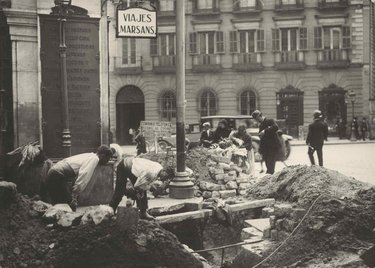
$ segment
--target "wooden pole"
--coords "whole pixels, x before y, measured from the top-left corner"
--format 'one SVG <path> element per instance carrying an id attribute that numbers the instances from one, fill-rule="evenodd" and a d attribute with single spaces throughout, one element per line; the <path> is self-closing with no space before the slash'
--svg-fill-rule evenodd
<path id="1" fill-rule="evenodd" d="M 177 171 L 175 179 L 170 184 L 170 197 L 179 199 L 190 198 L 194 196 L 193 184 L 189 179 L 186 170 L 185 159 L 186 161 L 185 134 L 185 107 L 186 103 L 185 98 L 185 0 L 178 0 L 176 3 L 176 57 L 176 78 L 177 100 L 176 98 L 177 106 L 176 134 L 177 160 Z"/>

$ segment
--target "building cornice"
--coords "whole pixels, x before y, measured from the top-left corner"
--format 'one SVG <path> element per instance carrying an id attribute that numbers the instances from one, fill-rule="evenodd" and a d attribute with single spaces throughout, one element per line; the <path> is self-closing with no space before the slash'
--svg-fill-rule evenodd
<path id="1" fill-rule="evenodd" d="M 4 8 L 3 12 L 6 18 L 7 24 L 9 25 L 9 29 L 11 40 L 14 40 L 30 42 L 37 42 L 37 14 L 36 10 L 24 10 L 9 8 Z"/>

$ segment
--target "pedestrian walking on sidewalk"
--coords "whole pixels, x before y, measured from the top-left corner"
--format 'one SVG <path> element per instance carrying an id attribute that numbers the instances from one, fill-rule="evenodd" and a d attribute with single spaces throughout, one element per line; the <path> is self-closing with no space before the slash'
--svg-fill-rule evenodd
<path id="1" fill-rule="evenodd" d="M 323 121 L 323 117 L 321 111 L 319 110 L 315 110 L 313 114 L 313 118 L 314 122 L 309 125 L 308 133 L 306 141 L 306 143 L 308 146 L 308 154 L 312 165 L 315 165 L 314 153 L 316 150 L 318 156 L 319 166 L 323 166 L 323 152 L 322 150 L 325 139 L 327 142 L 328 132 L 328 128 L 327 124 Z"/>
<path id="2" fill-rule="evenodd" d="M 153 182 L 159 178 L 164 181 L 173 178 L 173 170 L 168 168 L 164 169 L 159 163 L 146 159 L 130 156 L 123 159 L 117 167 L 115 191 L 110 204 L 115 212 L 124 195 L 131 199 L 136 201 L 137 206 L 140 211 L 140 217 L 143 219 L 150 220 L 155 219 L 147 213 L 148 205 L 147 192 L 150 188 Z"/>
<path id="3" fill-rule="evenodd" d="M 361 127 L 361 135 L 364 142 L 366 139 L 366 135 L 369 128 L 367 121 L 365 117 L 362 118 Z"/>
<path id="4" fill-rule="evenodd" d="M 259 133 L 260 141 L 259 152 L 263 157 L 264 162 L 265 162 L 268 174 L 273 174 L 275 170 L 276 159 L 276 155 L 279 150 L 281 146 L 278 136 L 277 132 L 279 128 L 274 119 L 269 119 L 265 118 L 259 110 L 255 110 L 252 114 L 252 116 L 259 124 L 260 122 L 259 129 Z"/>
<path id="5" fill-rule="evenodd" d="M 75 210 L 78 204 L 78 198 L 80 193 L 83 192 L 90 181 L 97 165 L 104 165 L 109 161 L 113 153 L 109 147 L 105 145 L 102 145 L 98 148 L 96 153 L 86 153 L 80 154 L 66 158 L 54 164 L 48 172 L 46 182 L 47 188 L 52 204 L 66 203 L 70 205 L 73 211 Z"/>

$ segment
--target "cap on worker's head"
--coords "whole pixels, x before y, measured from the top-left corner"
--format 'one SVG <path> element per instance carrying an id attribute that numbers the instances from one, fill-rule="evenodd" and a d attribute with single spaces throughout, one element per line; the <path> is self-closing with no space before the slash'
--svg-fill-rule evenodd
<path id="1" fill-rule="evenodd" d="M 208 122 L 206 122 L 201 125 L 204 126 L 211 127 L 210 123 Z"/>
<path id="2" fill-rule="evenodd" d="M 322 112 L 319 110 L 315 110 L 313 113 L 313 117 L 314 119 L 318 119 L 322 117 Z"/>
<path id="3" fill-rule="evenodd" d="M 113 152 L 107 145 L 102 145 L 100 146 L 99 146 L 97 150 L 97 154 L 101 154 L 109 156 L 112 156 Z"/>
<path id="4" fill-rule="evenodd" d="M 253 111 L 252 116 L 254 119 L 257 118 L 263 114 L 258 110 L 254 110 L 256 111 Z"/>

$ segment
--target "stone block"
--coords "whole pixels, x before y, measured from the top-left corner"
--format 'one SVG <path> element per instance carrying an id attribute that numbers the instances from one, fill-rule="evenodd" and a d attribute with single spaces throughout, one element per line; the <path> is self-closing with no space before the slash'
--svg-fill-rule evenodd
<path id="1" fill-rule="evenodd" d="M 231 190 L 239 188 L 238 187 L 237 183 L 234 181 L 229 181 L 229 182 L 225 184 L 227 185 L 225 185 L 227 190 Z"/>
<path id="2" fill-rule="evenodd" d="M 239 188 L 237 189 L 242 190 L 246 190 L 250 188 L 251 186 L 251 184 L 249 183 L 240 183 L 239 186 Z"/>
<path id="3" fill-rule="evenodd" d="M 277 218 L 282 218 L 290 215 L 293 209 L 292 205 L 291 204 L 287 204 L 283 203 L 285 204 L 275 204 L 274 207 L 274 213 Z"/>
<path id="4" fill-rule="evenodd" d="M 231 176 L 230 177 L 227 173 L 226 176 L 224 178 L 224 183 L 228 183 L 230 181 L 235 181 L 235 177 Z"/>
<path id="5" fill-rule="evenodd" d="M 226 190 L 225 184 L 224 184 L 222 185 L 221 186 L 221 190 Z"/>
<path id="6" fill-rule="evenodd" d="M 263 208 L 262 211 L 262 218 L 266 218 L 272 216 L 270 215 L 274 215 L 274 209 L 271 207 L 265 207 L 267 208 Z"/>
<path id="7" fill-rule="evenodd" d="M 247 190 L 238 190 L 238 194 L 241 195 L 246 195 L 247 194 Z"/>
<path id="8" fill-rule="evenodd" d="M 100 206 L 96 206 L 91 209 L 87 211 L 86 211 L 81 220 L 81 224 L 85 224 L 93 222 L 96 225 L 100 224 L 102 221 L 110 219 L 114 214 L 114 213 L 113 209 L 109 206 L 105 205 L 98 205 Z M 118 212 L 119 213 L 121 213 L 121 210 L 127 208 L 125 207 L 119 207 Z"/>
<path id="9" fill-rule="evenodd" d="M 17 192 L 17 187 L 15 183 L 4 181 L 0 181 L 0 208 L 6 208 L 15 201 Z"/>
<path id="10" fill-rule="evenodd" d="M 249 183 L 250 179 L 250 176 L 249 175 L 244 173 L 240 173 L 238 177 L 236 179 L 237 183 Z"/>
<path id="11" fill-rule="evenodd" d="M 254 237 L 260 239 L 261 239 L 263 235 L 264 234 L 255 228 L 253 227 L 248 227 L 243 229 L 242 228 L 241 234 L 241 238 L 243 241 L 254 238 Z"/>
<path id="12" fill-rule="evenodd" d="M 270 229 L 270 223 L 269 218 L 261 218 L 259 219 L 253 219 L 245 220 L 245 224 L 251 227 L 253 227 L 262 232 L 266 229 Z"/>
<path id="13" fill-rule="evenodd" d="M 236 190 L 222 190 L 224 191 L 219 191 L 219 192 L 221 196 L 221 198 L 225 199 L 228 198 L 233 197 L 237 195 Z"/>
<path id="14" fill-rule="evenodd" d="M 57 225 L 65 228 L 70 227 L 75 225 L 79 225 L 81 219 L 83 215 L 83 213 L 75 212 L 68 212 L 64 214 L 63 214 L 57 222 Z"/>
<path id="15" fill-rule="evenodd" d="M 216 176 L 214 175 L 220 174 L 224 174 L 224 170 L 222 168 L 214 167 L 210 167 L 209 170 L 210 174 L 214 177 Z"/>
<path id="16" fill-rule="evenodd" d="M 58 221 L 64 214 L 73 212 L 69 205 L 67 204 L 57 204 L 47 209 L 43 216 L 43 219 L 49 223 L 52 223 Z"/>
<path id="17" fill-rule="evenodd" d="M 231 162 L 231 160 L 227 157 L 220 156 L 212 154 L 211 157 L 212 160 L 218 163 L 223 163 L 230 164 Z"/>
<path id="18" fill-rule="evenodd" d="M 208 182 L 204 181 L 201 181 L 200 184 L 200 189 L 204 191 L 217 191 L 221 190 L 221 186 L 218 184 Z"/>
<path id="19" fill-rule="evenodd" d="M 219 191 L 213 191 L 212 194 L 212 198 L 220 198 L 221 196 Z"/>
<path id="20" fill-rule="evenodd" d="M 176 213 L 178 213 L 184 210 L 185 208 L 185 204 L 183 203 L 179 203 L 181 204 L 168 205 L 161 207 L 154 207 L 149 209 L 148 212 L 150 214 L 153 216 L 158 216 L 171 214 Z"/>
<path id="21" fill-rule="evenodd" d="M 213 205 L 213 202 L 209 201 L 206 201 L 202 203 L 202 209 L 212 209 Z"/>
<path id="22" fill-rule="evenodd" d="M 206 167 L 213 167 L 217 165 L 218 164 L 210 159 L 206 162 Z"/>
<path id="23" fill-rule="evenodd" d="M 300 221 L 304 216 L 306 214 L 306 210 L 302 208 L 293 208 L 293 209 L 290 215 L 290 219 L 296 222 Z"/>
<path id="24" fill-rule="evenodd" d="M 271 229 L 269 228 L 267 228 L 263 230 L 263 238 L 266 239 L 270 238 L 271 236 Z"/>
<path id="25" fill-rule="evenodd" d="M 235 178 L 237 177 L 237 172 L 233 170 L 232 170 L 228 172 L 228 175 Z"/>
<path id="26" fill-rule="evenodd" d="M 210 191 L 205 191 L 202 193 L 202 197 L 205 199 L 211 198 L 212 196 L 212 192 Z"/>
<path id="27" fill-rule="evenodd" d="M 216 174 L 215 176 L 215 180 L 218 181 L 223 181 L 225 179 L 226 175 L 227 174 Z"/>
<path id="28" fill-rule="evenodd" d="M 270 232 L 270 234 L 271 240 L 276 241 L 278 240 L 278 231 L 274 229 L 273 228 Z"/>
<path id="29" fill-rule="evenodd" d="M 229 171 L 230 170 L 230 166 L 229 163 L 224 163 L 220 162 L 219 164 L 218 162 L 218 167 L 223 169 L 225 171 Z"/>
<path id="30" fill-rule="evenodd" d="M 273 215 L 269 217 L 270 219 L 270 225 L 271 229 L 277 228 L 276 227 L 276 217 Z"/>
<path id="31" fill-rule="evenodd" d="M 32 209 L 42 215 L 43 214 L 51 207 L 52 207 L 52 205 L 44 202 L 40 200 L 36 201 L 33 201 L 32 205 Z"/>
<path id="32" fill-rule="evenodd" d="M 233 163 L 230 165 L 231 170 L 236 171 L 236 173 L 241 173 L 242 171 L 242 169 L 237 165 Z"/>

